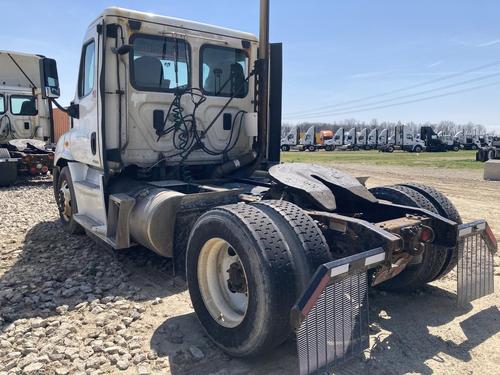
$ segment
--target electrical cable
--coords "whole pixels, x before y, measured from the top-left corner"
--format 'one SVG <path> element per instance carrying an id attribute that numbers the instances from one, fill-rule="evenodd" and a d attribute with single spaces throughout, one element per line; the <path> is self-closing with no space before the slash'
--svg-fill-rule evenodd
<path id="1" fill-rule="evenodd" d="M 349 114 L 370 111 L 370 110 L 387 108 L 415 103 L 438 98 L 445 97 L 471 91 L 493 86 L 500 85 L 500 81 L 498 81 L 493 83 L 475 86 L 468 88 L 463 89 L 441 94 L 431 96 L 402 102 L 385 105 L 376 106 L 353 111 L 343 111 L 333 112 L 322 115 L 322 116 L 327 115 L 332 116 Z M 310 115 L 301 117 L 309 119 L 312 118 L 317 118 L 318 115 Z"/>
<path id="2" fill-rule="evenodd" d="M 362 109 L 368 106 L 392 102 L 398 100 L 422 95 L 433 92 L 444 90 L 455 87 L 460 86 L 479 81 L 495 77 L 500 76 L 500 73 L 494 73 L 475 78 L 443 86 L 422 91 L 410 94 L 400 96 L 388 99 L 381 100 L 367 103 L 362 105 L 358 105 L 343 107 L 336 109 L 334 108 L 329 110 L 319 111 L 312 111 L 306 114 L 307 116 L 312 115 L 319 115 L 331 113 L 333 109 L 333 111 L 345 111 L 349 110 Z M 295 116 L 285 117 L 288 118 L 303 117 L 299 115 Z"/>
<path id="3" fill-rule="evenodd" d="M 341 106 L 348 104 L 356 103 L 375 98 L 386 96 L 424 86 L 447 80 L 471 73 L 495 66 L 500 65 L 500 60 L 490 63 L 486 64 L 467 69 L 460 72 L 451 74 L 444 77 L 426 81 L 420 83 L 397 89 L 381 93 L 360 98 L 327 105 L 324 105 L 306 110 L 299 110 L 284 114 L 285 119 L 286 118 L 305 113 L 308 113 Z"/>

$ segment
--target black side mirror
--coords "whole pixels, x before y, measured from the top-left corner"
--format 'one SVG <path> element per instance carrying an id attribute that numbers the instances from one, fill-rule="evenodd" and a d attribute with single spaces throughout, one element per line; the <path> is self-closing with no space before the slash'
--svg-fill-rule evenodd
<path id="1" fill-rule="evenodd" d="M 42 96 L 45 98 L 57 98 L 60 96 L 60 92 L 56 60 L 49 58 L 44 58 L 40 60 L 40 69 L 42 88 L 43 91 Z"/>
<path id="2" fill-rule="evenodd" d="M 72 118 L 78 119 L 79 117 L 79 104 L 76 104 L 72 102 L 67 108 L 66 111 L 68 115 Z"/>
<path id="3" fill-rule="evenodd" d="M 123 55 L 129 53 L 133 50 L 133 46 L 128 44 L 123 44 L 118 48 L 114 48 L 114 47 L 111 49 L 113 53 L 120 55 Z"/>

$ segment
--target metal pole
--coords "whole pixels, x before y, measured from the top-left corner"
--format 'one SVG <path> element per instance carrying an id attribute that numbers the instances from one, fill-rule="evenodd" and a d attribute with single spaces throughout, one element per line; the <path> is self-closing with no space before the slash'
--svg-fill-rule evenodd
<path id="1" fill-rule="evenodd" d="M 268 129 L 269 86 L 269 18 L 269 14 L 270 0 L 260 0 L 260 17 L 259 40 L 259 48 L 258 57 L 261 64 L 260 68 L 258 92 L 258 131 L 259 153 L 259 159 L 262 160 L 267 157 Z"/>

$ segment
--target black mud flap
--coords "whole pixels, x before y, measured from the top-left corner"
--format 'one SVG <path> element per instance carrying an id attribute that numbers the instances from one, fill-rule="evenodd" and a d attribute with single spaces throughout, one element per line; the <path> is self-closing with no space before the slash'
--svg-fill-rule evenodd
<path id="1" fill-rule="evenodd" d="M 494 293 L 494 271 L 493 256 L 497 249 L 497 241 L 486 221 L 481 220 L 465 224 L 459 226 L 458 260 L 457 271 L 457 301 L 459 306 L 463 306 L 472 301 L 490 294 Z"/>
<path id="2" fill-rule="evenodd" d="M 333 368 L 349 359 L 359 355 L 369 347 L 369 312 L 367 269 L 378 266 L 385 261 L 385 252 L 381 247 L 324 264 L 318 268 L 308 287 L 291 311 L 291 323 L 296 331 L 300 374 L 308 374 L 329 373 Z"/>

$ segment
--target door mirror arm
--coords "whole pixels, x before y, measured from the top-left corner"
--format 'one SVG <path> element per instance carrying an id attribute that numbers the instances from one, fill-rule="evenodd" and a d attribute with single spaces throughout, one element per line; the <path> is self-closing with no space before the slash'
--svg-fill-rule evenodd
<path id="1" fill-rule="evenodd" d="M 67 108 L 67 114 L 71 117 L 77 119 L 79 118 L 79 104 L 76 104 L 72 102 Z"/>

